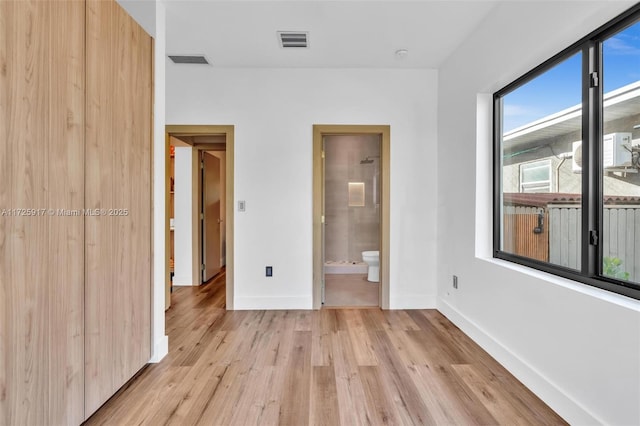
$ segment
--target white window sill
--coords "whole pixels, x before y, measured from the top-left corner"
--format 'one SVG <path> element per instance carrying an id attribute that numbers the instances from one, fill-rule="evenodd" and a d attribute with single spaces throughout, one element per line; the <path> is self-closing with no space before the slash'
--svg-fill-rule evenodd
<path id="1" fill-rule="evenodd" d="M 638 312 L 640 312 L 640 301 L 635 299 L 572 280 L 558 276 L 526 266 L 500 259 L 494 258 L 490 258 L 478 257 L 478 259 L 492 264 L 501 267 L 539 279 L 577 292 L 586 295 Z"/>

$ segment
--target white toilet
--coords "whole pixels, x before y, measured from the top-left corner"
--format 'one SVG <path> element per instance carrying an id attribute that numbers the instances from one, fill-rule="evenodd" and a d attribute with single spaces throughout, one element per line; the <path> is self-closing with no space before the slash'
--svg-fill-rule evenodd
<path id="1" fill-rule="evenodd" d="M 370 282 L 375 282 L 375 283 L 379 282 L 379 251 L 363 251 L 362 254 L 363 261 L 368 264 L 368 273 L 367 280 Z"/>

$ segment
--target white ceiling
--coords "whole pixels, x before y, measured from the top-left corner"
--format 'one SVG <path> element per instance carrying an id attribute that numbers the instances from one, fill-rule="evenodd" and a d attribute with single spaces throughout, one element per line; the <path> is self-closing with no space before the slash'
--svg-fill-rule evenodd
<path id="1" fill-rule="evenodd" d="M 496 1 L 306 1 L 214 1 L 166 0 L 167 54 L 204 54 L 214 67 L 260 67 L 279 68 L 283 67 L 370 68 L 438 68 L 463 40 L 474 30 L 497 3 Z M 276 31 L 308 31 L 310 48 L 306 49 L 282 49 L 279 44 Z M 408 49 L 409 53 L 404 59 L 397 58 L 395 52 L 399 49 Z M 182 67 L 195 65 L 176 65 L 168 60 L 168 66 Z"/>

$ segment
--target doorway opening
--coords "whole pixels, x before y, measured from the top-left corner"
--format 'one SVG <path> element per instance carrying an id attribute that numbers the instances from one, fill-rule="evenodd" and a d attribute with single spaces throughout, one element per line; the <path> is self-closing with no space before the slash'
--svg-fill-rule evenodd
<path id="1" fill-rule="evenodd" d="M 209 281 L 224 271 L 226 285 L 225 306 L 227 310 L 233 310 L 233 226 L 234 126 L 196 125 L 168 125 L 166 129 L 167 153 L 167 200 L 166 225 L 169 231 L 166 243 L 166 265 L 170 279 L 166 282 L 165 301 L 165 310 L 171 306 L 171 293 L 174 286 L 195 286 Z"/>
<path id="2" fill-rule="evenodd" d="M 390 126 L 360 125 L 315 125 L 313 141 L 313 213 L 314 217 L 313 246 L 314 265 L 313 294 L 313 309 L 324 307 L 389 307 L 389 176 Z"/>

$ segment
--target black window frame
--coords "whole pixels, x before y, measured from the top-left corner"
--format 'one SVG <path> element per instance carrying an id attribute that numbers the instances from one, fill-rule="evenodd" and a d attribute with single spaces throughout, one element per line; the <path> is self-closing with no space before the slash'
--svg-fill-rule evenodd
<path id="1" fill-rule="evenodd" d="M 603 138 L 603 86 L 601 77 L 597 87 L 591 87 L 590 75 L 595 72 L 602 77 L 602 43 L 612 35 L 640 21 L 640 2 L 634 6 L 496 92 L 493 97 L 493 257 L 519 264 L 612 292 L 640 300 L 640 284 L 619 280 L 602 275 L 603 244 L 590 244 L 590 233 L 595 230 L 598 236 L 603 236 L 603 224 L 600 216 L 603 208 L 603 171 L 601 166 L 602 156 L 602 144 L 597 142 Z M 502 127 L 501 100 L 506 95 L 549 70 L 578 52 L 582 52 L 582 173 L 582 196 L 581 265 L 579 271 L 569 268 L 502 251 L 501 247 L 502 231 Z"/>

